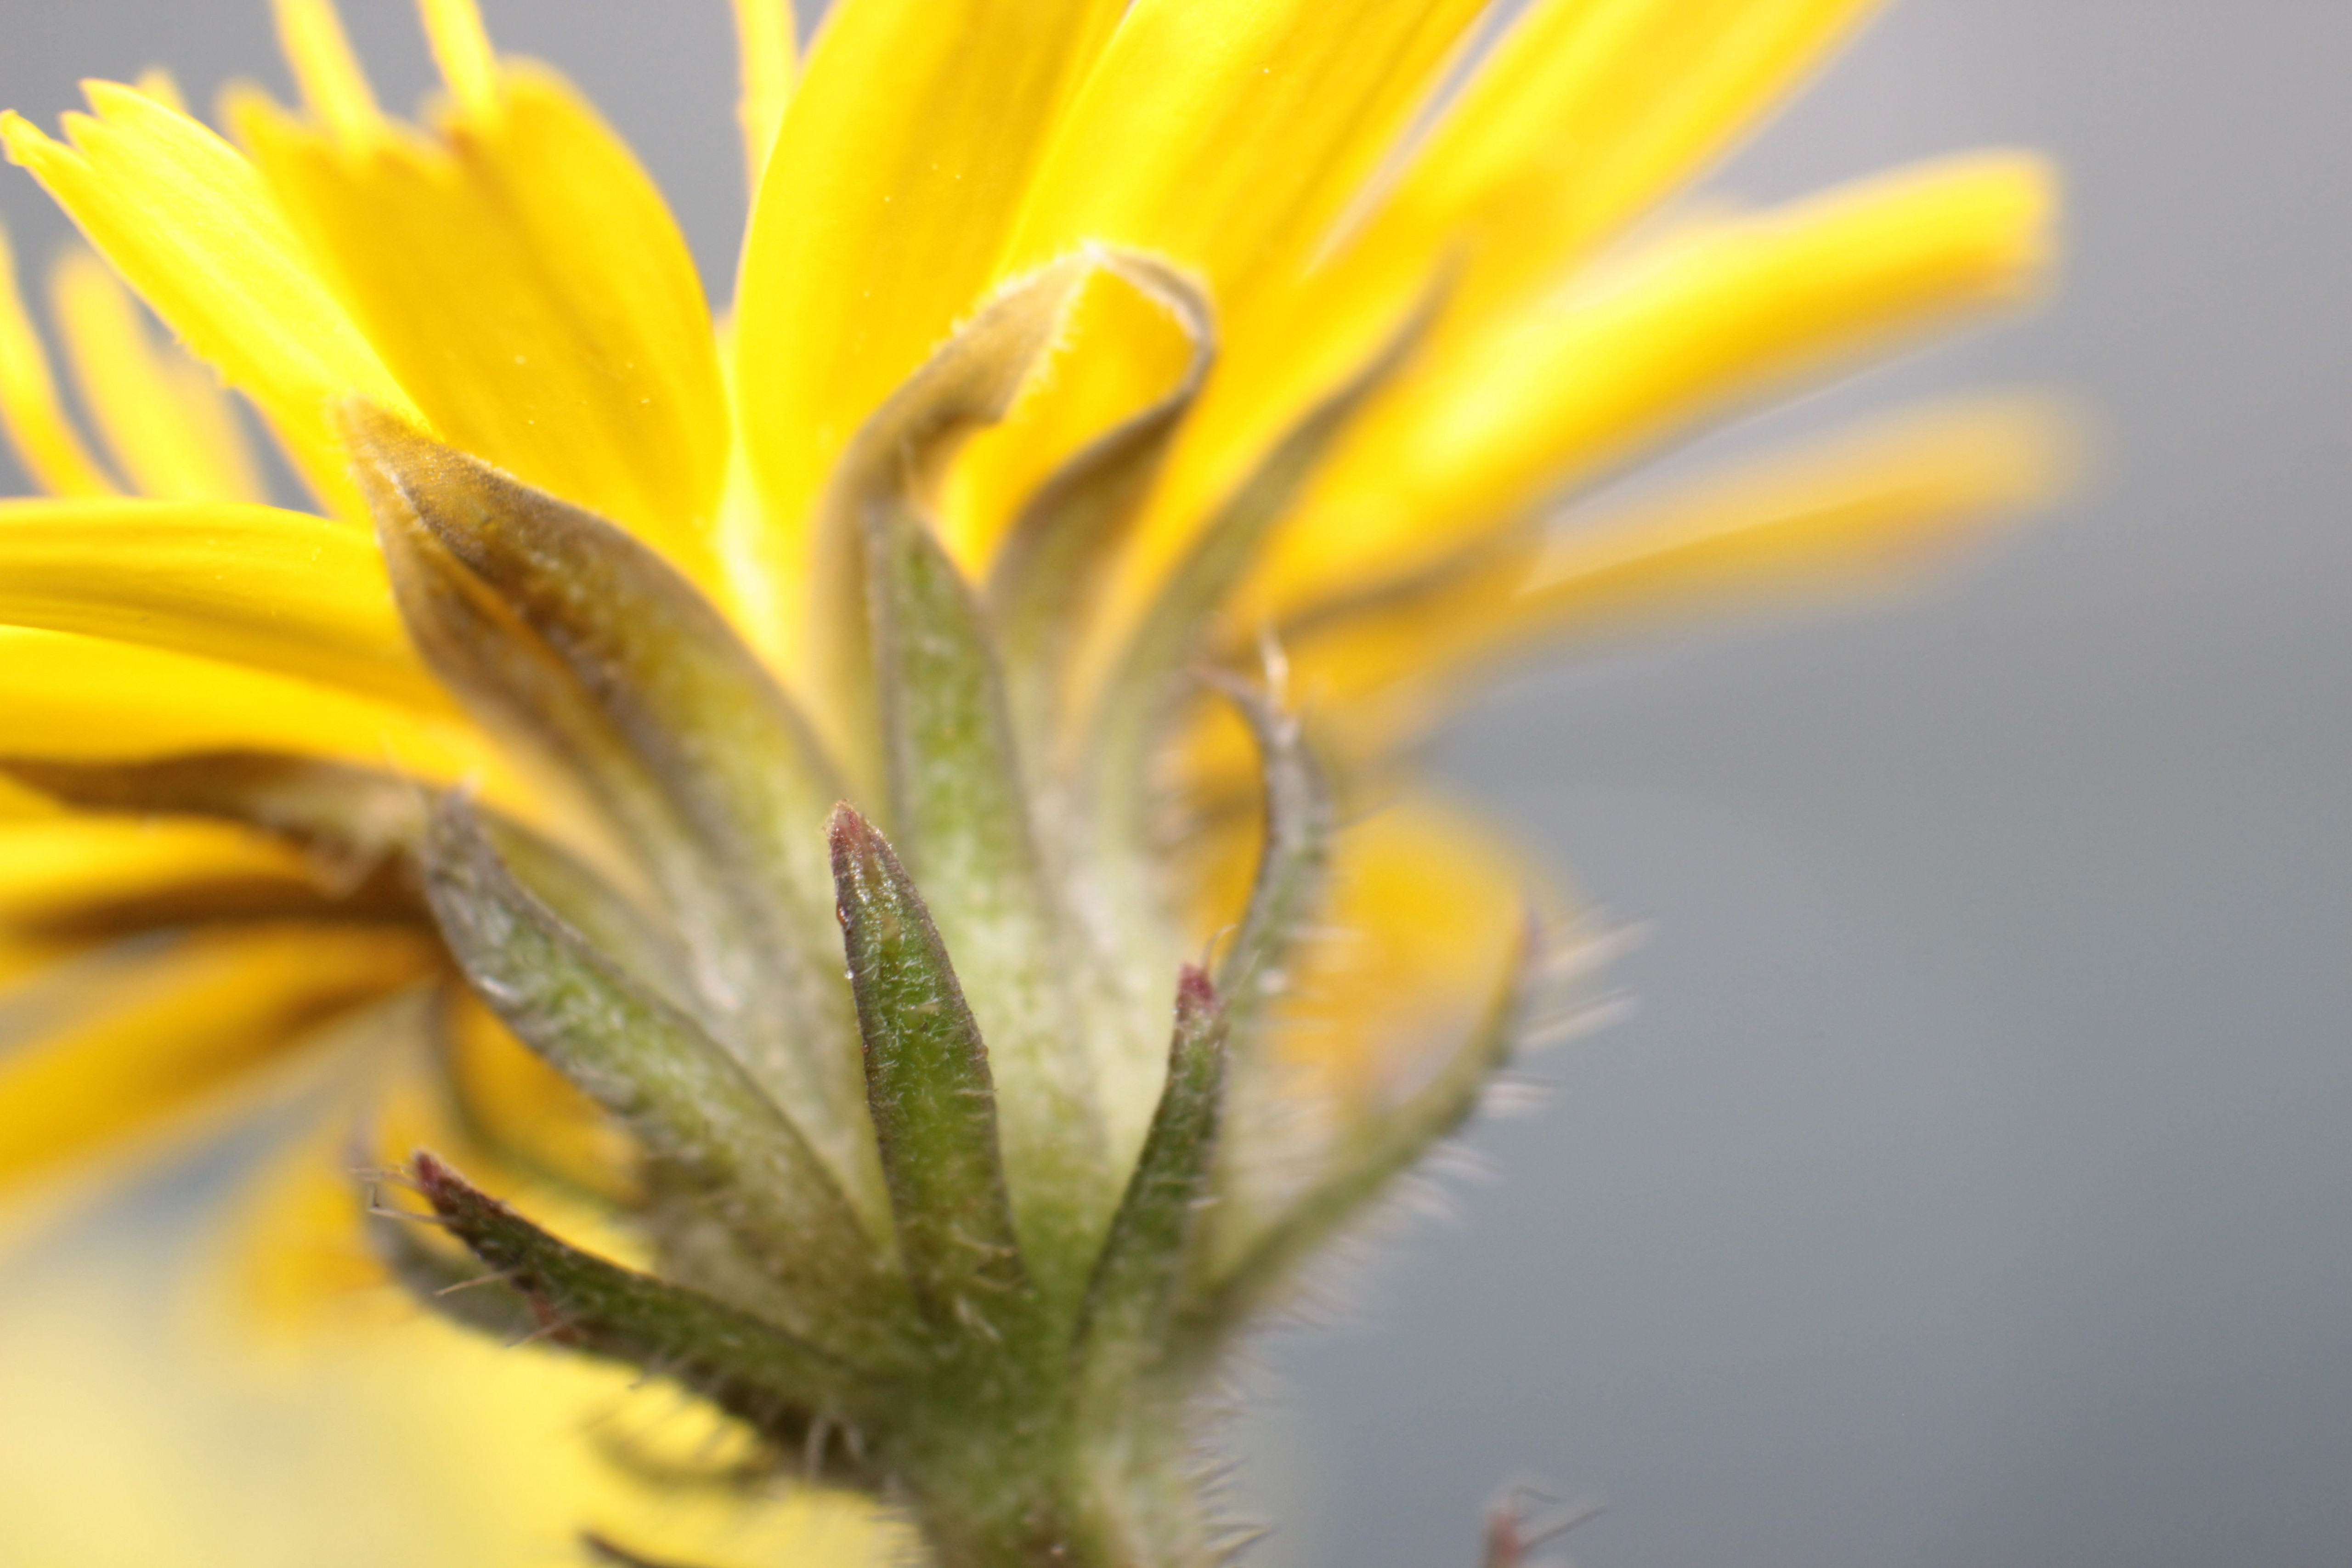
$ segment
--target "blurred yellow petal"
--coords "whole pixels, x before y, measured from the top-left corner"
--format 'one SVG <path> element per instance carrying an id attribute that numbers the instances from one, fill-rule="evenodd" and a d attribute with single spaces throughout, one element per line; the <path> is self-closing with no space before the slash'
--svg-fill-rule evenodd
<path id="1" fill-rule="evenodd" d="M 51 796 L 4 776 L 0 776 L 0 824 L 32 817 L 50 817 L 61 815 L 66 809 Z"/>
<path id="2" fill-rule="evenodd" d="M 1401 1095 L 1433 1058 L 1432 1042 L 1459 1038 L 1487 1009 L 1528 913 L 1530 869 L 1528 855 L 1472 818 L 1424 801 L 1385 808 L 1342 831 L 1334 845 L 1329 897 L 1314 934 L 1290 965 L 1292 994 L 1281 1048 L 1293 1065 L 1307 1069 L 1338 1096 L 1349 1102 Z"/>
<path id="3" fill-rule="evenodd" d="M 732 0 L 738 42 L 740 81 L 739 122 L 743 139 L 748 185 L 755 202 L 762 175 L 791 96 L 797 68 L 793 10 L 787 0 Z"/>
<path id="4" fill-rule="evenodd" d="M 909 1550 L 903 1528 L 883 1522 L 871 1504 L 810 1488 L 747 1496 L 720 1487 L 669 1492 L 601 1458 L 599 1447 L 669 1438 L 689 1461 L 708 1426 L 631 1370 L 544 1353 L 523 1353 L 441 1322 L 386 1291 L 370 1305 L 368 1335 L 316 1331 L 298 1343 L 258 1343 L 223 1313 L 235 1304 L 185 1286 L 236 1243 L 217 1222 L 189 1225 L 164 1181 L 184 1186 L 189 1174 L 172 1171 L 113 1209 L 80 1214 L 82 1240 L 48 1242 L 0 1272 L 0 1380 L 9 1390 L 9 1421 L 0 1424 L 0 1509 L 10 1563 L 90 1568 L 504 1568 L 578 1561 L 580 1531 L 594 1527 L 650 1555 L 720 1568 L 839 1568 L 898 1560 Z M 316 1190 L 358 1203 L 335 1152 L 310 1151 L 332 1163 Z"/>
<path id="5" fill-rule="evenodd" d="M 60 962 L 89 944 L 85 940 L 8 931 L 0 933 L 0 988 L 9 987 Z M 13 1216 L 0 1218 L 0 1250 L 4 1250 Z"/>
<path id="6" fill-rule="evenodd" d="M 190 933 L 152 952 L 104 953 L 37 977 L 11 995 L 5 1024 L 9 1047 L 0 1058 L 0 1183 L 13 1182 L 185 1106 L 268 1059 L 326 1016 L 418 978 L 436 963 L 436 948 L 421 933 L 392 928 L 264 925 Z"/>
<path id="7" fill-rule="evenodd" d="M 433 1026 L 426 998 L 411 992 L 319 1043 L 361 1059 L 329 1098 L 336 1108 L 248 1162 L 232 1198 L 196 1233 L 201 1291 L 185 1296 L 179 1326 L 224 1373 L 278 1397 L 324 1385 L 333 1392 L 322 1413 L 352 1399 L 333 1370 L 390 1358 L 422 1373 L 431 1398 L 395 1402 L 371 1392 L 352 1411 L 406 1436 L 419 1422 L 467 1460 L 530 1435 L 524 1454 L 506 1456 L 494 1489 L 424 1466 L 437 1511 L 458 1515 L 480 1551 L 503 1548 L 530 1525 L 557 1542 L 594 1527 L 640 1550 L 714 1564 L 886 1560 L 898 1542 L 866 1505 L 782 1482 L 756 1498 L 719 1483 L 698 1489 L 653 1481 L 629 1467 L 635 1461 L 715 1478 L 763 1456 L 748 1431 L 637 1373 L 559 1356 L 501 1354 L 494 1340 L 446 1326 L 390 1279 L 355 1221 L 365 1190 L 352 1170 L 355 1158 L 394 1163 L 419 1147 L 457 1152 L 511 1194 L 520 1184 L 533 1216 L 605 1256 L 645 1267 L 644 1243 L 600 1211 L 510 1170 L 472 1142 L 413 1048 L 413 1032 Z M 295 1533 L 316 1548 L 340 1540 L 345 1521 L 324 1511 L 300 1517 Z M 484 1384 L 457 1382 L 481 1366 L 494 1374 Z"/>
<path id="8" fill-rule="evenodd" d="M 209 371 L 153 342 L 130 294 L 106 266 L 87 251 L 76 249 L 63 258 L 53 279 L 56 313 L 82 398 L 119 468 L 139 493 L 165 500 L 260 501 L 267 496 L 251 452 L 227 397 Z"/>
<path id="9" fill-rule="evenodd" d="M 1268 568 L 1275 590 L 1286 602 L 1386 575 L 1457 547 L 1478 530 L 1517 521 L 1549 497 L 1687 424 L 1973 312 L 2029 299 L 2042 283 L 2051 251 L 2052 174 L 2044 163 L 2025 154 L 1983 154 L 1913 168 L 1716 229 L 1625 263 L 1617 277 L 1504 319 L 1418 366 L 1397 394 L 1370 412 L 1331 461 Z"/>
<path id="10" fill-rule="evenodd" d="M 2072 423 L 2063 411 L 2042 399 L 2018 398 L 1917 410 L 1808 447 L 1778 453 L 1592 517 L 1553 543 L 1508 611 L 1507 631 L 1553 635 L 1657 617 L 1720 612 L 1726 602 L 1880 588 L 1909 580 L 2025 511 L 2047 506 L 2065 494 L 2077 467 Z M 1488 637 L 1507 629 L 1489 621 Z"/>
<path id="11" fill-rule="evenodd" d="M 225 883 L 274 880 L 316 885 L 301 856 L 280 842 L 235 825 L 188 818 L 146 819 L 127 816 L 65 815 L 32 820 L 0 822 L 0 925 L 37 926 L 89 907 L 154 899 L 177 889 Z"/>
<path id="12" fill-rule="evenodd" d="M 373 539 L 346 524 L 304 513 L 231 502 L 82 500 L 0 500 L 0 622 L 136 642 L 344 688 L 355 692 L 446 712 L 449 705 L 408 644 Z"/>
<path id="13" fill-rule="evenodd" d="M 66 116 L 67 144 L 53 140 L 16 114 L 0 115 L 0 132 L 12 160 L 30 170 L 100 253 L 193 351 L 265 409 L 305 477 L 339 513 L 363 517 L 325 417 L 329 398 L 354 393 L 400 413 L 412 409 L 373 349 L 321 282 L 302 243 L 287 226 L 254 169 L 237 151 L 195 121 L 124 85 L 93 81 L 85 86 L 94 114 Z"/>
<path id="14" fill-rule="evenodd" d="M 27 471 L 39 485 L 55 495 L 101 496 L 115 493 L 116 485 L 97 466 L 64 409 L 46 351 L 26 310 L 17 278 L 13 250 L 4 229 L 0 229 L 0 422 Z"/>
<path id="15" fill-rule="evenodd" d="M 325 1330 L 373 1329 L 413 1321 L 418 1305 L 396 1282 L 359 1220 L 362 1192 L 353 1166 L 397 1164 L 421 1147 L 455 1158 L 507 1193 L 527 1196 L 536 1217 L 594 1237 L 599 1251 L 643 1266 L 643 1241 L 614 1224 L 613 1210 L 581 1199 L 627 1205 L 635 1198 L 634 1148 L 607 1117 L 501 1028 L 478 1001 L 443 986 L 417 986 L 331 1026 L 308 1048 L 349 1059 L 328 1096 L 339 1101 L 279 1150 L 257 1161 L 217 1223 L 224 1234 L 217 1268 L 209 1271 L 232 1321 L 255 1330 L 265 1349 L 298 1354 Z"/>
<path id="16" fill-rule="evenodd" d="M 1879 5 L 1877 0 L 1544 0 L 1523 14 L 1420 148 L 1349 259 L 1419 272 L 1450 242 L 1470 251 L 1463 289 L 1475 297 L 1511 291 L 1544 276 L 1558 278 L 1577 258 L 1673 189 L 1736 134 L 1753 130 L 1768 109 Z"/>
<path id="17" fill-rule="evenodd" d="M 353 52 L 332 0 L 272 0 L 280 46 L 309 107 L 341 138 L 356 140 L 374 132 L 382 125 L 382 115 L 363 71 Z"/>
<path id="18" fill-rule="evenodd" d="M 501 87 L 497 59 L 475 0 L 421 0 L 421 9 L 433 58 L 462 115 L 470 117 L 494 112 Z"/>
<path id="19" fill-rule="evenodd" d="M 477 997 L 467 994 L 450 999 L 444 1064 L 451 1091 L 470 1121 L 477 1139 L 510 1156 L 523 1157 L 575 1186 L 621 1201 L 631 1195 L 635 1164 L 632 1144 L 615 1121 L 540 1058 L 524 1047 Z"/>
<path id="20" fill-rule="evenodd" d="M 1899 587 L 2071 489 L 2079 466 L 2077 425 L 2063 407 L 2022 395 L 1923 408 L 1585 512 L 1547 546 L 1535 538 L 1304 620 L 1286 647 L 1292 681 L 1331 756 L 1349 768 L 1370 768 L 1421 736 L 1461 700 L 1465 688 L 1541 647 L 1792 601 Z M 1255 762 L 1246 736 L 1213 712 L 1197 727 L 1188 755 L 1200 788 L 1221 797 L 1246 790 Z"/>
<path id="21" fill-rule="evenodd" d="M 565 82 L 537 67 L 505 69 L 488 105 L 462 109 L 432 139 L 394 128 L 352 139 L 310 129 L 252 94 L 236 101 L 234 121 L 291 222 L 309 242 L 335 293 L 439 437 L 628 527 L 692 572 L 703 570 L 727 459 L 728 417 L 709 315 L 691 259 L 661 197 L 628 151 Z"/>
<path id="22" fill-rule="evenodd" d="M 1214 389 L 1198 416 L 1171 501 L 1198 505 L 1290 415 L 1365 353 L 1367 324 L 1389 319 L 1444 267 L 1448 306 L 1433 332 L 1433 352 L 1476 331 L 1532 289 L 1560 287 L 1591 253 L 1743 132 L 1874 9 L 1877 0 L 1542 0 L 1521 14 L 1332 255 L 1287 287 L 1270 291 L 1237 330 L 1232 374 Z"/>
<path id="23" fill-rule="evenodd" d="M 436 780 L 478 779 L 495 795 L 514 798 L 511 778 L 486 741 L 469 725 L 285 676 L 110 639 L 30 628 L 0 627 L 0 753 L 64 760 L 155 757 L 180 752 L 252 750 L 288 752 L 398 769 Z"/>
<path id="24" fill-rule="evenodd" d="M 1329 1158 L 1380 1125 L 1380 1116 L 1404 1102 L 1492 1018 L 1496 995 L 1513 970 L 1531 907 L 1558 901 L 1547 889 L 1530 886 L 1528 856 L 1467 816 L 1427 798 L 1412 798 L 1360 818 L 1339 832 L 1331 847 L 1326 899 L 1283 965 L 1272 1053 L 1238 1056 L 1219 1184 L 1234 1215 L 1276 1214 L 1324 1173 Z M 1218 892 L 1201 910 L 1204 939 L 1236 916 L 1255 855 L 1254 831 L 1226 828 L 1208 849 L 1202 886 Z M 1223 1247 L 1244 1247 L 1255 1240 L 1255 1227 L 1244 1220 L 1221 1228 Z"/>
<path id="25" fill-rule="evenodd" d="M 828 14 L 781 126 L 750 227 L 738 292 L 741 420 L 764 508 L 761 539 L 737 542 L 751 582 L 764 580 L 776 603 L 754 605 L 753 626 L 800 619 L 813 505 L 836 457 L 862 422 L 988 292 L 1031 172 L 1065 106 L 1123 8 L 1120 0 L 1036 0 L 1011 7 L 962 0 L 841 0 Z"/>
<path id="26" fill-rule="evenodd" d="M 227 1209 L 220 1256 L 207 1270 L 248 1333 L 275 1350 L 299 1352 L 328 1324 L 348 1329 L 370 1320 L 379 1328 L 412 1320 L 416 1310 L 373 1248 L 361 1215 L 366 1189 L 358 1171 L 373 1163 L 358 1138 L 383 1128 L 383 1102 L 372 1095 L 321 1117 L 312 1132 L 258 1162 Z M 412 1023 L 423 999 L 415 994 L 390 996 L 351 1026 L 381 1037 L 367 1042 L 383 1056 L 415 1045 L 398 1037 L 384 1013 L 404 1013 Z M 445 1147 L 450 1140 L 431 1134 L 404 1141 L 402 1153 L 415 1146 Z M 468 1148 L 457 1158 L 474 1158 Z"/>
<path id="27" fill-rule="evenodd" d="M 184 96 L 174 75 L 168 67 L 155 65 L 144 68 L 133 79 L 132 85 L 138 91 L 173 111 L 184 115 L 190 113 Z"/>
<path id="28" fill-rule="evenodd" d="M 2021 515 L 2063 500 L 2078 480 L 2082 431 L 2073 410 L 2042 397 L 2015 395 L 1923 407 L 1671 486 L 1585 509 L 1549 544 L 1534 531 L 1496 542 L 1421 576 L 1312 609 L 1293 624 L 1283 648 L 1288 678 L 1328 763 L 1378 789 L 1383 765 L 1442 721 L 1473 687 L 1519 659 L 1568 642 L 1646 631 L 1662 623 L 1717 618 L 1779 604 L 1902 588 Z M 1185 741 L 1184 775 L 1199 796 L 1217 803 L 1246 800 L 1255 787 L 1256 752 L 1248 733 L 1223 705 L 1203 705 Z"/>

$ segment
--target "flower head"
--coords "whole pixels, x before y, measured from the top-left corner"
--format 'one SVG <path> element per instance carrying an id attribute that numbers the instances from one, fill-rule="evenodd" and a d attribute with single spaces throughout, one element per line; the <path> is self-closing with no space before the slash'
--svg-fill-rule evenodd
<path id="1" fill-rule="evenodd" d="M 0 915 L 43 1025 L 0 1068 L 0 1169 L 17 1176 L 87 1156 L 369 1010 L 429 1037 L 430 1142 L 402 1176 L 458 1248 L 381 1225 L 387 1263 L 455 1314 L 656 1370 L 705 1396 L 793 1463 L 908 1495 L 950 1563 L 1044 1551 L 1189 1561 L 1205 1550 L 1181 1461 L 1191 1401 L 1225 1348 L 1389 1180 L 1465 1119 L 1559 963 L 1558 913 L 1486 835 L 1409 789 L 1409 745 L 1480 675 L 1546 641 L 1740 595 L 1885 576 L 2046 487 L 2046 427 L 2013 405 L 1944 410 L 1679 490 L 1559 514 L 1646 449 L 1749 402 L 2033 291 L 2046 257 L 2047 174 L 2023 154 L 1949 159 L 1769 212 L 1661 216 L 1661 204 L 1871 9 L 1860 0 L 1538 0 L 1475 60 L 1478 0 L 1043 0 L 1010 9 L 923 0 L 841 0 L 796 81 L 782 8 L 740 0 L 752 209 L 730 314 L 717 322 L 659 193 L 561 77 L 495 55 L 469 0 L 422 5 L 446 89 L 420 128 L 379 110 L 327 0 L 278 0 L 302 108 L 233 91 L 223 139 L 154 84 L 98 84 L 58 141 L 12 115 L 0 133 L 90 240 L 57 272 L 56 312 L 104 460 L 75 431 L 13 286 L 0 292 L 0 419 L 50 497 L 0 505 L 0 760 L 23 794 L 0 830 Z M 223 386 L 253 408 L 310 489 L 310 510 L 269 505 Z M 489 1194 L 459 1169 L 524 1202 L 585 1193 L 623 1228 L 591 1247 Z M 219 381 L 146 335 L 133 293 Z"/>

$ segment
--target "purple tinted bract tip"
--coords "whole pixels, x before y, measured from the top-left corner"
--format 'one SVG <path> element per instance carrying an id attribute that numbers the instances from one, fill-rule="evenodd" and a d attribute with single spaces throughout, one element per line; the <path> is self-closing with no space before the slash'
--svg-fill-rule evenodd
<path id="1" fill-rule="evenodd" d="M 1190 1013 L 1213 1007 L 1218 1000 L 1214 987 L 1206 969 L 1189 963 L 1181 966 L 1178 991 L 1178 1005 L 1180 1011 Z"/>

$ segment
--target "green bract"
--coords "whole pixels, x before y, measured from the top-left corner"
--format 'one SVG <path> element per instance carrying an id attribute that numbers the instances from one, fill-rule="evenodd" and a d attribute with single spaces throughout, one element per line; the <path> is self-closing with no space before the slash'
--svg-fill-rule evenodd
<path id="1" fill-rule="evenodd" d="M 521 1041 L 627 1128 L 641 1153 L 647 1272 L 568 1244 L 422 1152 L 405 1173 L 444 1230 L 491 1272 L 389 1220 L 380 1239 L 400 1276 L 464 1321 L 645 1366 L 739 1417 L 790 1465 L 902 1500 L 947 1564 L 1192 1564 L 1216 1559 L 1191 1449 L 1223 1353 L 1322 1243 L 1473 1108 L 1521 1008 L 1516 983 L 1484 1031 L 1399 1104 L 1350 1128 L 1331 1159 L 1275 1196 L 1228 1181 L 1231 1140 L 1282 1116 L 1265 1051 L 1286 951 L 1318 907 L 1334 806 L 1297 721 L 1237 675 L 1196 669 L 1217 606 L 1349 411 L 1412 351 L 1410 324 L 1273 452 L 1169 581 L 1087 710 L 1064 711 L 1053 671 L 1211 352 L 1206 306 L 1178 274 L 1143 258 L 1095 256 L 1049 267 L 998 296 L 870 421 L 840 468 L 819 546 L 839 589 L 824 638 L 835 704 L 812 723 L 683 577 L 621 530 L 356 404 L 342 410 L 405 619 L 434 669 L 499 733 L 541 757 L 611 831 L 609 870 L 445 794 L 405 826 L 433 915 L 467 979 Z M 929 492 L 956 442 L 1010 405 L 1083 279 L 1104 267 L 1174 311 L 1199 345 L 1186 384 L 1076 456 L 1042 493 L 983 595 L 971 587 L 932 531 Z M 1205 681 L 1238 708 L 1261 753 L 1261 855 L 1247 909 L 1211 972 L 1177 952 L 1151 834 L 1146 760 L 1179 703 Z M 886 830 L 834 795 L 862 794 Z"/>

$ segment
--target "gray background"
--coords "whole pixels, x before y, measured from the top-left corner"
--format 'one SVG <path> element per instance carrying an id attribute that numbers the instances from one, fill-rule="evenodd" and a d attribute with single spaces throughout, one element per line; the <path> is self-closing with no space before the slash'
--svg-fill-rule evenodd
<path id="1" fill-rule="evenodd" d="M 1727 189 L 1774 198 L 1916 155 L 1994 142 L 2051 148 L 2071 170 L 2070 268 L 2063 298 L 2042 317 L 1880 374 L 1715 442 L 1723 450 L 1923 389 L 2025 379 L 2078 388 L 2104 411 L 2105 461 L 2095 494 L 1915 603 L 1712 632 L 1525 679 L 1463 719 L 1437 748 L 1440 772 L 1507 818 L 1616 913 L 1656 918 L 1657 937 L 1621 972 L 1645 1004 L 1637 1020 L 1549 1059 L 1552 1107 L 1475 1136 L 1501 1180 L 1459 1190 L 1461 1216 L 1383 1252 L 1336 1332 L 1274 1340 L 1241 1442 L 1258 1457 L 1253 1500 L 1283 1524 L 1264 1562 L 1465 1566 L 1483 1499 L 1512 1475 L 1612 1505 L 1567 1543 L 1581 1565 L 2298 1568 L 2352 1561 L 2352 1148 L 2342 1132 L 2352 1098 L 2352 831 L 2347 831 L 2352 525 L 2352 233 L 2342 166 L 2352 142 L 2352 5 L 2323 0 L 1907 0 L 1722 176 Z M 596 94 L 672 194 L 708 268 L 724 278 L 739 214 L 721 5 L 490 0 L 501 43 L 556 58 Z M 76 78 L 172 60 L 200 100 L 232 69 L 274 79 L 262 0 L 4 0 L 0 99 L 49 121 Z M 387 100 L 407 102 L 425 70 L 404 6 L 349 0 Z M 36 262 L 61 232 L 20 176 L 0 205 Z"/>

